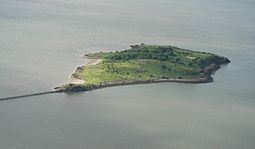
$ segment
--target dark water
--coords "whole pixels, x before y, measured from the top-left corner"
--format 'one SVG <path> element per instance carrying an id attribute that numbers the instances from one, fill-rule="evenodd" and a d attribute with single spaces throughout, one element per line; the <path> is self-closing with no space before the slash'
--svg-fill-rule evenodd
<path id="1" fill-rule="evenodd" d="M 169 83 L 130 86 L 110 88 L 74 94 L 54 94 L 38 96 L 0 102 L 0 148 L 7 149 L 71 149 L 98 148 L 111 149 L 135 149 L 170 149 L 213 149 L 217 148 L 226 149 L 253 149 L 255 137 L 255 91 L 255 49 L 255 2 L 251 0 L 186 0 L 182 1 L 172 0 L 144 0 L 132 1 L 122 0 L 96 1 L 80 0 L 69 1 L 65 0 L 0 0 L 0 97 L 11 96 L 50 90 L 53 86 L 66 81 L 69 75 L 76 66 L 88 62 L 81 57 L 85 53 L 97 51 L 107 51 L 127 48 L 131 44 L 142 42 L 149 44 L 169 44 L 187 48 L 216 53 L 230 58 L 232 62 L 218 71 L 214 76 L 215 82 L 207 84 L 191 84 Z"/>

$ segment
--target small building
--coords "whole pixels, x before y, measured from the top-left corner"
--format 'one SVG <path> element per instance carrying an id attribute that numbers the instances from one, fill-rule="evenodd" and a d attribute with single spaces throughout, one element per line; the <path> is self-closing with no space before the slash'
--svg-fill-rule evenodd
<path id="1" fill-rule="evenodd" d="M 134 45 L 130 45 L 131 49 L 136 49 L 144 47 L 146 45 L 143 43 L 139 43 L 141 44 Z"/>

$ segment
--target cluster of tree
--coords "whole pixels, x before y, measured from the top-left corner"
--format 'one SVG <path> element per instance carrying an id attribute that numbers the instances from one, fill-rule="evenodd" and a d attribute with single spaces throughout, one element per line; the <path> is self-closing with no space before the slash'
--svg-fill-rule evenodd
<path id="1" fill-rule="evenodd" d="M 146 47 L 140 48 L 127 50 L 118 52 L 118 51 L 114 53 L 109 54 L 106 58 L 113 61 L 118 60 L 124 60 L 141 59 L 153 59 L 157 60 L 164 61 L 172 60 L 175 55 L 173 49 L 169 46 L 164 47 L 160 46 L 156 47 L 152 47 L 154 48 Z"/>
<path id="2" fill-rule="evenodd" d="M 208 56 L 210 57 L 206 57 L 202 58 L 200 57 L 196 59 L 197 62 L 200 68 L 203 68 L 208 66 L 213 63 L 216 64 L 220 63 L 217 61 L 219 61 L 217 56 Z"/>

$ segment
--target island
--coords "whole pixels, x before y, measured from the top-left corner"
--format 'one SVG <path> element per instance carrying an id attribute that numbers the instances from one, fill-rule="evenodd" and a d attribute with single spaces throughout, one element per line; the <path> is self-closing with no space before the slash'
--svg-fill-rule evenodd
<path id="1" fill-rule="evenodd" d="M 142 43 L 138 45 L 131 45 L 130 49 L 112 52 L 103 52 L 86 54 L 85 57 L 91 60 L 88 64 L 76 68 L 74 73 L 71 74 L 70 81 L 53 89 L 57 92 L 88 91 L 108 87 L 128 85 L 152 83 L 169 82 L 196 83 L 206 83 L 214 81 L 211 75 L 220 68 L 220 65 L 230 63 L 230 59 L 215 54 L 184 49 L 172 46 L 146 45 Z"/>

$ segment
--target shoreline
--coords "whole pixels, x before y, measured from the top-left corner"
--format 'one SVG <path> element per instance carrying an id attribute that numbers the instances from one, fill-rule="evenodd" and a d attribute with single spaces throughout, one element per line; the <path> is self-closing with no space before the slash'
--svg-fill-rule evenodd
<path id="1" fill-rule="evenodd" d="M 67 84 L 83 84 L 87 82 L 83 80 L 82 79 L 80 75 L 81 71 L 83 70 L 85 66 L 94 65 L 95 65 L 101 62 L 103 60 L 101 59 L 90 59 L 90 61 L 84 65 L 75 67 L 74 71 L 69 75 L 69 80 L 65 83 L 60 84 L 53 88 L 53 91 L 57 92 L 55 91 L 57 91 L 56 88 L 63 86 Z M 88 59 L 90 58 L 85 57 Z"/>
<path id="2" fill-rule="evenodd" d="M 81 76 L 80 75 L 81 71 L 83 71 L 84 67 L 98 64 L 103 61 L 101 60 L 103 59 L 91 59 L 88 63 L 82 66 L 80 66 L 76 67 L 74 72 L 69 76 L 70 80 L 66 83 L 62 85 L 57 86 L 53 88 L 53 91 L 58 93 L 65 92 L 71 92 L 88 91 L 105 88 L 109 87 L 113 87 L 131 85 L 147 84 L 158 83 L 174 82 L 181 83 L 188 83 L 193 84 L 204 83 L 208 83 L 213 82 L 213 79 L 211 75 L 215 73 L 217 70 L 221 68 L 221 66 L 220 65 L 226 64 L 229 62 L 222 62 L 221 64 L 214 64 L 214 63 L 207 67 L 203 69 L 203 72 L 205 76 L 204 78 L 190 79 L 167 79 L 147 80 L 135 80 L 127 81 L 127 80 L 111 82 L 107 82 L 99 84 L 86 84 L 86 81 L 82 80 Z M 86 57 L 87 58 L 89 59 L 90 58 Z"/>

